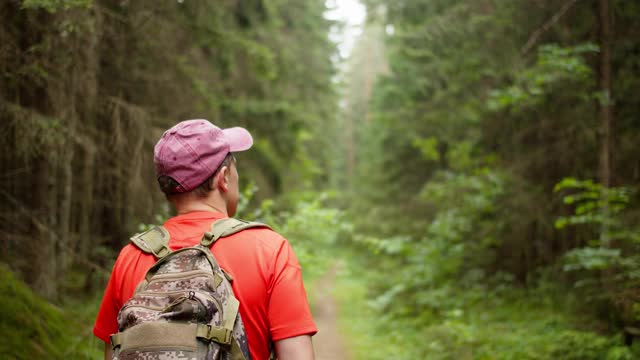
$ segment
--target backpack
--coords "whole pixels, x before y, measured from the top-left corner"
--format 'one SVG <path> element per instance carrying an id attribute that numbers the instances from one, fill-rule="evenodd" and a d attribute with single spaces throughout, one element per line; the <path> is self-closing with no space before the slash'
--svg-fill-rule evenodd
<path id="1" fill-rule="evenodd" d="M 143 251 L 154 255 L 157 261 L 148 271 L 144 279 L 137 287 L 132 298 L 123 305 L 117 317 L 119 332 L 111 336 L 114 360 L 157 359 L 251 360 L 244 328 L 238 311 L 239 302 L 234 295 L 231 285 L 232 277 L 219 267 L 209 248 L 220 238 L 231 235 L 248 228 L 269 227 L 264 224 L 228 218 L 214 222 L 210 231 L 205 233 L 199 245 L 183 248 L 172 252 L 168 247 L 169 234 L 165 228 L 158 226 L 132 237 L 130 241 Z"/>

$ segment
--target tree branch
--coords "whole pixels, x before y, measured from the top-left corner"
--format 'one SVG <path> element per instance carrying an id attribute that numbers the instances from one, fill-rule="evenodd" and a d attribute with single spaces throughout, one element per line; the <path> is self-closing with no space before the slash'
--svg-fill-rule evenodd
<path id="1" fill-rule="evenodd" d="M 561 17 L 565 15 L 566 13 L 578 0 L 568 0 L 562 7 L 559 12 L 550 18 L 543 26 L 539 28 L 531 34 L 527 42 L 521 49 L 521 55 L 526 55 L 537 42 L 540 37 L 545 33 L 554 25 L 559 21 Z"/>

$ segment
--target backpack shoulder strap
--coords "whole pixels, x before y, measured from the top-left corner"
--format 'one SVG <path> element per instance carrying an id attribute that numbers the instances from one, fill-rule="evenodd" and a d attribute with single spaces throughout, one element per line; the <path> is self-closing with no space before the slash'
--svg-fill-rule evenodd
<path id="1" fill-rule="evenodd" d="M 246 229 L 253 228 L 266 228 L 270 229 L 269 225 L 257 222 L 252 222 L 231 218 L 226 218 L 215 221 L 212 225 L 211 230 L 205 233 L 201 241 L 201 245 L 209 247 L 219 239 L 223 237 L 229 236 Z"/>
<path id="2" fill-rule="evenodd" d="M 153 254 L 157 259 L 161 259 L 168 255 L 171 251 L 168 246 L 168 243 L 170 236 L 167 230 L 162 226 L 155 226 L 145 232 L 134 235 L 130 240 L 133 244 L 145 253 Z"/>

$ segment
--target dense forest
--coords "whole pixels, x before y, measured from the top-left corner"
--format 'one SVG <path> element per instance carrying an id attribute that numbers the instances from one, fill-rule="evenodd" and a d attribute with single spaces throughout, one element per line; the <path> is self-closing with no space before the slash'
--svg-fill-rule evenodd
<path id="1" fill-rule="evenodd" d="M 393 325 L 400 327 L 383 359 L 399 351 L 403 358 L 546 359 L 632 359 L 631 349 L 617 346 L 636 344 L 639 333 L 639 196 L 640 164 L 636 147 L 640 140 L 638 109 L 640 89 L 640 3 L 636 1 L 371 1 L 367 1 L 369 23 L 351 60 L 349 103 L 343 122 L 348 129 L 346 170 L 352 186 L 344 204 L 357 227 L 351 241 L 358 253 L 369 250 L 372 255 L 362 260 L 369 281 L 367 298 L 373 296 L 372 307 L 383 315 L 379 332 L 385 336 Z M 377 64 L 368 58 L 383 45 L 387 64 Z M 604 334 L 621 336 L 606 341 Z M 374 71 L 365 68 L 359 63 L 368 63 Z M 372 345 L 383 338 L 372 336 Z M 373 90 L 366 88 L 375 79 Z"/>
<path id="2" fill-rule="evenodd" d="M 0 352 L 11 358 L 100 358 L 102 346 L 91 335 L 92 322 L 115 256 L 132 234 L 173 214 L 154 180 L 152 147 L 164 130 L 183 119 L 205 118 L 223 127 L 239 125 L 253 132 L 255 148 L 237 157 L 243 195 L 239 217 L 267 222 L 290 240 L 303 266 L 312 304 L 335 299 L 344 359 L 640 359 L 640 193 L 640 114 L 640 1 L 630 0 L 363 0 L 368 15 L 350 57 L 342 60 L 328 34 L 343 26 L 325 16 L 340 1 L 302 0 L 192 1 L 12 0 L 0 2 L 0 200 L 0 262 L 2 314 Z M 329 272 L 333 292 L 315 291 Z"/>

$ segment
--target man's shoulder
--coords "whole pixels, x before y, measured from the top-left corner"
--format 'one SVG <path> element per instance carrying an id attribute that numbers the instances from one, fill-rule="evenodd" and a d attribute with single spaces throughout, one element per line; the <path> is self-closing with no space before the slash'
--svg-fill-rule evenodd
<path id="1" fill-rule="evenodd" d="M 141 257 L 148 257 L 153 258 L 153 255 L 144 252 L 131 242 L 129 242 L 121 249 L 115 263 L 116 267 L 128 267 L 137 263 Z"/>
<path id="2" fill-rule="evenodd" d="M 281 234 L 268 227 L 253 227 L 241 231 L 230 236 L 238 241 L 250 242 L 260 247 L 276 250 L 282 247 L 288 241 Z"/>
<path id="3" fill-rule="evenodd" d="M 142 254 L 142 252 L 137 246 L 130 241 L 125 245 L 124 245 L 119 254 L 118 257 L 125 257 Z"/>
<path id="4" fill-rule="evenodd" d="M 254 238 L 259 241 L 276 242 L 280 243 L 287 241 L 283 236 L 265 224 L 265 226 L 259 226 L 248 228 L 237 233 L 236 235 Z"/>

